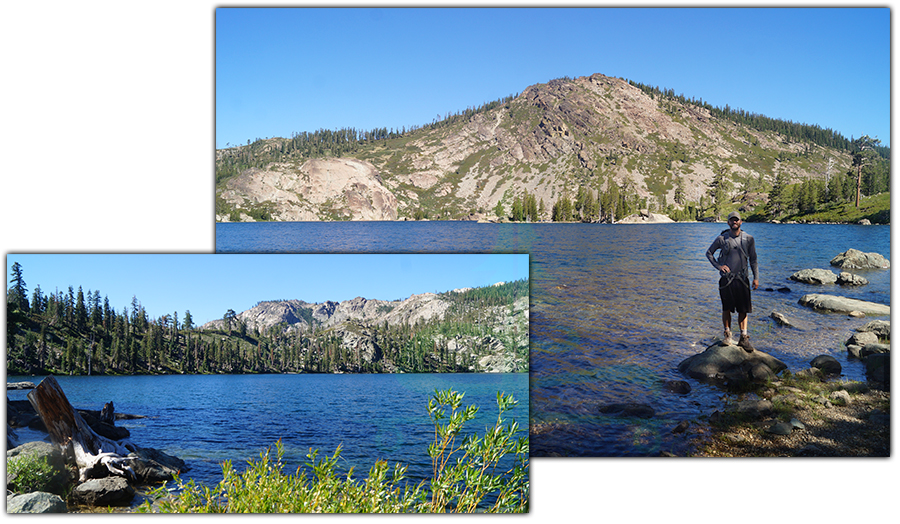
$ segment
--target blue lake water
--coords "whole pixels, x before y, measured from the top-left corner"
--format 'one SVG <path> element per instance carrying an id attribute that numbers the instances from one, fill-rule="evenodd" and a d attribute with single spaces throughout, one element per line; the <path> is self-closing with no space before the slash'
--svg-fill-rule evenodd
<path id="1" fill-rule="evenodd" d="M 225 223 L 216 225 L 216 252 L 374 253 L 427 252 L 452 253 L 530 253 L 531 280 L 531 328 L 530 396 L 532 428 L 540 428 L 531 438 L 532 456 L 647 456 L 666 450 L 683 452 L 690 443 L 670 433 L 675 424 L 721 408 L 720 390 L 689 380 L 695 390 L 685 397 L 664 391 L 663 381 L 683 378 L 677 371 L 678 362 L 703 350 L 721 335 L 721 309 L 717 288 L 717 273 L 705 258 L 705 251 L 725 224 L 481 224 L 470 222 L 363 222 L 295 223 Z M 793 372 L 806 368 L 813 357 L 822 354 L 834 355 L 842 364 L 845 378 L 865 379 L 862 363 L 848 360 L 842 344 L 866 320 L 815 312 L 796 303 L 803 294 L 820 292 L 890 304 L 890 270 L 856 271 L 871 282 L 862 287 L 813 286 L 790 281 L 787 277 L 803 268 L 827 268 L 832 257 L 850 248 L 890 256 L 890 226 L 747 224 L 743 228 L 756 238 L 761 276 L 760 290 L 754 293 L 749 329 L 754 346 L 784 361 Z M 624 420 L 600 414 L 597 407 L 610 402 L 640 402 L 650 404 L 658 414 L 650 420 Z M 802 328 L 781 328 L 767 317 L 774 311 L 782 312 Z M 788 286 L 791 292 L 764 291 Z"/>
<path id="2" fill-rule="evenodd" d="M 464 392 L 463 406 L 478 405 L 479 415 L 467 428 L 480 434 L 497 420 L 496 392 L 510 394 L 521 402 L 507 414 L 510 422 L 517 419 L 524 432 L 528 415 L 528 374 L 303 374 L 299 375 L 194 375 L 105 377 L 101 376 L 56 376 L 70 403 L 77 408 L 99 410 L 105 402 L 114 401 L 116 412 L 143 415 L 148 418 L 117 421 L 131 432 L 130 440 L 140 446 L 160 449 L 185 460 L 190 469 L 182 477 L 211 485 L 221 480 L 221 463 L 228 458 L 238 470 L 281 438 L 285 449 L 285 473 L 292 473 L 306 462 L 309 449 L 319 449 L 319 457 L 330 456 L 342 445 L 340 469 L 344 472 L 355 466 L 354 478 L 366 478 L 369 469 L 378 459 L 409 465 L 408 478 L 415 482 L 431 477 L 431 463 L 426 450 L 434 431 L 427 412 L 427 403 L 435 389 Z M 6 380 L 39 382 L 43 377 L 9 376 Z M 8 391 L 10 400 L 24 400 L 28 391 Z"/>

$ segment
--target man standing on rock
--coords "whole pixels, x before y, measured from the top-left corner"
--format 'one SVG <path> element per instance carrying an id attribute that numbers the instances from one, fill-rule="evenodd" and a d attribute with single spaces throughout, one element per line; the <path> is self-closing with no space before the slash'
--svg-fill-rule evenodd
<path id="1" fill-rule="evenodd" d="M 733 311 L 737 312 L 739 326 L 741 333 L 738 345 L 748 352 L 755 351 L 749 340 L 747 328 L 748 316 L 752 311 L 749 274 L 748 269 L 752 269 L 753 274 L 752 289 L 758 289 L 759 277 L 754 237 L 741 230 L 742 220 L 738 212 L 731 212 L 727 220 L 729 228 L 716 237 L 706 253 L 707 260 L 720 272 L 719 290 L 723 308 L 722 317 L 724 328 L 724 345 L 732 345 L 731 320 Z M 718 260 L 714 256 L 715 251 L 719 251 Z"/>

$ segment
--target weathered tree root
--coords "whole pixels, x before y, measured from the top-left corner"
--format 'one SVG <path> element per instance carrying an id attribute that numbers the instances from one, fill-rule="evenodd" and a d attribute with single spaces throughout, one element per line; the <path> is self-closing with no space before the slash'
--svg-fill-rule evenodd
<path id="1" fill-rule="evenodd" d="M 53 442 L 62 447 L 64 452 L 71 448 L 78 469 L 80 481 L 107 476 L 107 473 L 125 477 L 132 480 L 136 478 L 131 465 L 132 458 L 125 456 L 137 449 L 132 443 L 121 444 L 96 434 L 71 405 L 58 383 L 53 376 L 48 376 L 33 390 L 26 396 L 45 424 Z"/>

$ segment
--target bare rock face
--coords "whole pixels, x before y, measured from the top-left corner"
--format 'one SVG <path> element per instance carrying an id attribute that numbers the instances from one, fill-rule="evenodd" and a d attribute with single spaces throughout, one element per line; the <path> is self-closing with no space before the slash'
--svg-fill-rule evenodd
<path id="1" fill-rule="evenodd" d="M 221 195 L 225 201 L 240 208 L 267 203 L 272 209 L 272 219 L 284 221 L 354 220 L 397 220 L 397 198 L 381 183 L 381 178 L 375 167 L 367 162 L 350 158 L 309 159 L 298 167 L 292 163 L 272 163 L 264 169 L 251 169 L 229 181 Z"/>

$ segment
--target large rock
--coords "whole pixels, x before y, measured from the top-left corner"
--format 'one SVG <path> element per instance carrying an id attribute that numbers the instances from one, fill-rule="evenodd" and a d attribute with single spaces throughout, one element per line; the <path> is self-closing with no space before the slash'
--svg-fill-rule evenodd
<path id="1" fill-rule="evenodd" d="M 67 513 L 68 509 L 66 503 L 59 495 L 43 492 L 33 492 L 25 494 L 10 494 L 7 498 L 7 513 Z"/>
<path id="2" fill-rule="evenodd" d="M 876 303 L 843 297 L 821 294 L 810 294 L 802 296 L 797 303 L 821 311 L 843 313 L 847 314 L 857 310 L 867 315 L 890 315 L 890 306 Z"/>
<path id="3" fill-rule="evenodd" d="M 69 480 L 68 473 L 65 467 L 65 459 L 59 446 L 41 441 L 35 441 L 22 444 L 7 451 L 7 464 L 13 461 L 30 457 L 39 460 L 46 460 L 52 471 L 52 476 L 44 490 L 60 495 L 64 494 Z M 7 486 L 17 489 L 17 479 L 7 470 Z"/>
<path id="4" fill-rule="evenodd" d="M 856 330 L 859 332 L 871 332 L 876 334 L 880 338 L 889 340 L 891 327 L 890 321 L 880 320 L 872 320 Z"/>
<path id="5" fill-rule="evenodd" d="M 877 253 L 866 253 L 852 248 L 835 256 L 830 262 L 831 265 L 844 269 L 875 269 L 890 268 L 890 262 L 883 256 Z"/>
<path id="6" fill-rule="evenodd" d="M 819 355 L 810 362 L 811 367 L 821 370 L 823 373 L 831 375 L 838 375 L 842 372 L 842 367 L 839 361 L 830 355 Z"/>
<path id="7" fill-rule="evenodd" d="M 890 352 L 885 353 L 878 353 L 867 356 L 864 361 L 866 366 L 866 374 L 868 381 L 877 383 L 883 386 L 886 390 L 890 390 Z"/>
<path id="8" fill-rule="evenodd" d="M 115 476 L 89 480 L 77 486 L 70 495 L 71 499 L 77 504 L 92 506 L 113 506 L 128 505 L 135 496 L 135 490 L 123 477 Z"/>
<path id="9" fill-rule="evenodd" d="M 749 353 L 739 346 L 733 345 L 724 346 L 717 343 L 707 348 L 703 353 L 689 357 L 680 363 L 678 367 L 679 372 L 701 381 L 712 382 L 720 382 L 725 381 L 734 386 L 739 386 L 772 378 L 782 371 L 788 366 L 776 358 L 758 350 Z"/>
<path id="10" fill-rule="evenodd" d="M 132 459 L 131 466 L 138 480 L 145 483 L 152 483 L 173 480 L 176 475 L 188 469 L 185 463 L 182 459 L 165 453 L 157 449 L 151 448 L 137 448 L 136 451 L 127 455 Z"/>
<path id="11" fill-rule="evenodd" d="M 868 284 L 868 280 L 863 277 L 846 271 L 842 271 L 839 275 L 836 283 L 843 286 L 860 286 Z"/>
<path id="12" fill-rule="evenodd" d="M 814 269 L 805 269 L 796 272 L 789 277 L 792 280 L 810 284 L 822 285 L 827 284 L 834 284 L 838 278 L 832 271 L 824 269 L 812 268 Z"/>

